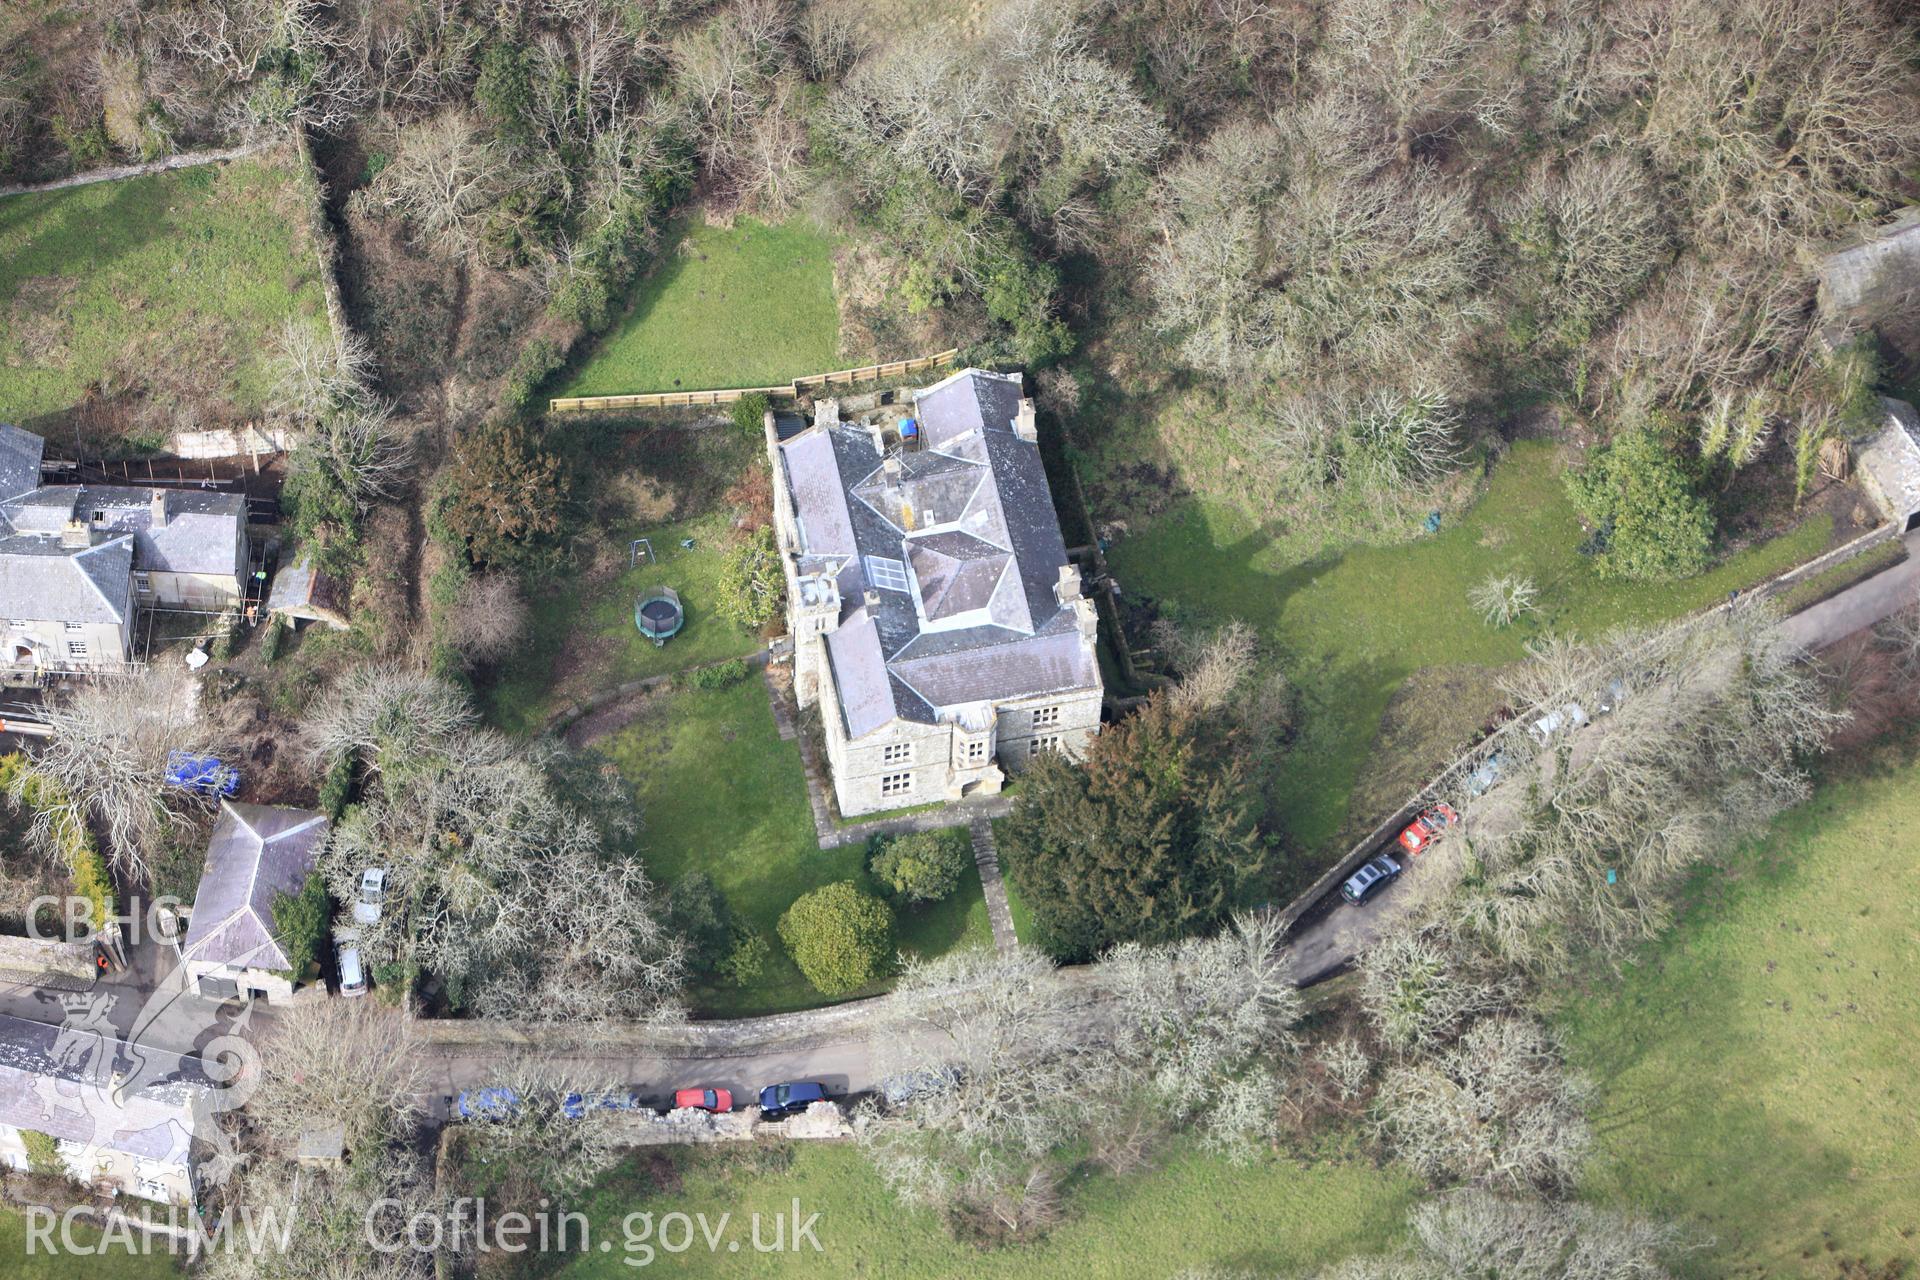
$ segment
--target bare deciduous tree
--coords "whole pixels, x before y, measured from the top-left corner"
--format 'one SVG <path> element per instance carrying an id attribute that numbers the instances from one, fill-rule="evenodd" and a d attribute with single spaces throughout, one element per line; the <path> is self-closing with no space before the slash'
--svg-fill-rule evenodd
<path id="1" fill-rule="evenodd" d="M 65 821 L 94 824 L 105 838 L 106 852 L 115 869 L 137 883 L 149 879 L 149 857 L 169 835 L 214 808 L 214 793 L 168 783 L 169 758 L 176 752 L 217 753 L 227 740 L 223 727 L 201 714 L 197 684 L 185 670 L 169 665 L 154 667 L 143 675 L 117 674 L 91 677 L 45 705 L 42 715 L 52 730 L 32 756 L 31 766 L 16 783 L 15 799 L 31 777 L 53 783 L 36 808 L 30 835 L 51 850 L 55 825 Z"/>
<path id="2" fill-rule="evenodd" d="M 528 606 L 517 582 L 510 574 L 487 573 L 473 576 L 462 588 L 449 617 L 449 641 L 470 664 L 481 665 L 495 663 L 508 656 L 520 642 L 525 633 L 529 616 Z"/>
<path id="3" fill-rule="evenodd" d="M 1501 1016 L 1474 1023 L 1454 1046 L 1426 1059 L 1388 1069 L 1375 1102 L 1377 1129 L 1404 1161 L 1430 1179 L 1456 1179 L 1516 1189 L 1557 1189 L 1571 1185 L 1593 1137 L 1584 1113 L 1592 1092 L 1590 1082 L 1564 1068 L 1559 1044 L 1547 1027 L 1522 1016 Z"/>
<path id="4" fill-rule="evenodd" d="M 392 160 L 355 199 L 410 220 L 424 243 L 435 249 L 463 255 L 475 246 L 483 219 L 514 181 L 508 156 L 493 142 L 483 137 L 473 121 L 462 111 L 448 110 L 426 121 L 401 127 Z"/>
<path id="5" fill-rule="evenodd" d="M 304 422 L 318 419 L 341 403 L 363 396 L 373 365 L 371 351 L 359 336 L 349 333 L 337 344 L 324 328 L 300 318 L 289 317 L 282 326 L 271 363 L 273 407 Z"/>
<path id="6" fill-rule="evenodd" d="M 1361 953 L 1358 963 L 1360 977 L 1359 1000 L 1384 1044 L 1403 1055 L 1431 1054 L 1456 1039 L 1474 1019 L 1515 1007 L 1521 995 L 1516 980 L 1496 972 L 1476 971 L 1440 926 L 1405 926 L 1392 932 Z"/>
<path id="7" fill-rule="evenodd" d="M 1480 581 L 1469 592 L 1469 602 L 1489 626 L 1505 629 L 1525 614 L 1536 612 L 1537 585 L 1527 576 L 1493 574 Z"/>
<path id="8" fill-rule="evenodd" d="M 425 1082 L 410 1012 L 389 1010 L 369 1001 L 336 1000 L 303 1006 L 283 1013 L 259 1040 L 261 1073 L 258 1090 L 249 1103 L 249 1113 L 273 1147 L 290 1159 L 298 1136 L 312 1125 L 340 1124 L 349 1147 L 357 1150 L 408 1138 L 422 1117 L 420 1102 Z"/>

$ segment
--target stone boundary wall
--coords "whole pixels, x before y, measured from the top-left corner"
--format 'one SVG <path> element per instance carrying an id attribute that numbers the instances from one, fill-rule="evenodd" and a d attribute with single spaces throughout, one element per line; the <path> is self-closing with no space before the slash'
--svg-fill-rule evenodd
<path id="1" fill-rule="evenodd" d="M 296 146 L 307 177 L 309 197 L 305 213 L 319 263 L 322 288 L 331 334 L 344 364 L 351 331 L 337 277 L 339 249 L 324 207 L 324 187 L 305 126 L 297 123 L 293 129 Z"/>
<path id="2" fill-rule="evenodd" d="M 59 940 L 39 940 L 28 937 L 7 935 L 0 937 L 0 969 L 19 973 L 46 974 L 91 986 L 95 979 L 92 944 Z"/>
<path id="3" fill-rule="evenodd" d="M 150 162 L 101 168 L 41 183 L 0 185 L 0 197 L 65 189 L 236 160 L 270 149 L 280 142 L 280 138 L 268 137 L 234 147 L 196 152 L 181 153 Z"/>

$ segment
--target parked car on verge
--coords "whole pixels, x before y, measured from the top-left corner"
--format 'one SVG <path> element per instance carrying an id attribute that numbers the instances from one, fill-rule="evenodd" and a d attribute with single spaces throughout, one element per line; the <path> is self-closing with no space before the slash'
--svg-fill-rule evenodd
<path id="1" fill-rule="evenodd" d="M 775 1121 L 784 1119 L 790 1115 L 802 1112 L 812 1103 L 826 1100 L 828 1096 L 825 1086 L 816 1082 L 790 1082 L 765 1087 L 760 1091 L 759 1102 L 762 1112 L 762 1120 Z"/>
<path id="2" fill-rule="evenodd" d="M 1505 758 L 1502 752 L 1495 751 L 1484 760 L 1468 777 L 1464 785 L 1464 790 L 1469 798 L 1476 798 L 1486 793 L 1498 781 L 1505 764 Z"/>
<path id="3" fill-rule="evenodd" d="M 365 995 L 368 989 L 365 972 L 357 945 L 357 939 L 350 936 L 343 936 L 336 941 L 336 957 L 340 988 L 340 994 L 344 997 L 356 997 Z"/>
<path id="4" fill-rule="evenodd" d="M 1565 727 L 1576 729 L 1584 726 L 1590 721 L 1586 711 L 1577 703 L 1569 702 L 1535 721 L 1531 727 L 1531 732 L 1538 738 L 1544 741 Z"/>
<path id="5" fill-rule="evenodd" d="M 1390 856 L 1382 854 L 1371 859 L 1355 872 L 1344 884 L 1341 891 L 1343 898 L 1351 904 L 1359 905 L 1384 885 L 1401 874 L 1402 866 Z"/>
<path id="6" fill-rule="evenodd" d="M 606 1092 L 586 1095 L 576 1092 L 570 1092 L 564 1096 L 561 1105 L 562 1113 L 569 1119 L 583 1119 L 590 1108 L 608 1111 L 633 1111 L 645 1109 L 643 1104 L 635 1094 L 626 1090 L 613 1090 Z"/>
<path id="7" fill-rule="evenodd" d="M 386 874 L 385 868 L 367 868 L 362 871 L 358 886 L 358 895 L 352 909 L 353 918 L 357 924 L 370 925 L 378 923 L 381 914 Z"/>
<path id="8" fill-rule="evenodd" d="M 1449 827 L 1459 822 L 1458 814 L 1448 805 L 1443 802 L 1431 806 L 1420 814 L 1398 837 L 1398 844 L 1409 853 L 1418 856 Z"/>
<path id="9" fill-rule="evenodd" d="M 462 1119 L 500 1119 L 511 1115 L 519 1109 L 519 1098 L 512 1089 L 504 1087 L 489 1087 L 471 1091 L 463 1091 L 456 1098 L 455 1113 Z"/>
<path id="10" fill-rule="evenodd" d="M 889 1076 L 879 1082 L 879 1092 L 888 1106 L 897 1107 L 919 1098 L 942 1093 L 954 1087 L 961 1077 L 958 1069 L 951 1066 L 908 1071 Z"/>
<path id="11" fill-rule="evenodd" d="M 733 1108 L 733 1100 L 730 1091 L 724 1089 L 704 1088 L 688 1088 L 677 1090 L 674 1096 L 674 1107 L 696 1109 L 719 1113 L 730 1112 Z"/>

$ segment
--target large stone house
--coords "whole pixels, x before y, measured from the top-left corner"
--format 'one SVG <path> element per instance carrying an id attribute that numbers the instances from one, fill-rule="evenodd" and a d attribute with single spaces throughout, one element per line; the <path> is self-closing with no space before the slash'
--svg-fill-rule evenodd
<path id="1" fill-rule="evenodd" d="M 912 408 L 875 409 L 862 421 L 842 421 L 836 401 L 821 402 L 813 424 L 768 421 L 767 439 L 775 470 L 776 530 L 785 568 L 797 698 L 803 708 L 819 703 L 838 808 L 848 816 L 996 791 L 1040 750 L 1077 754 L 1099 727 L 1102 687 L 1095 651 L 1096 613 L 1063 546 L 1020 377 L 967 369 L 915 394 Z"/>
<path id="2" fill-rule="evenodd" d="M 43 485 L 41 480 L 42 438 L 0 423 L 0 665 L 43 671 L 109 670 L 133 658 L 135 622 L 140 607 L 155 606 L 218 611 L 244 598 L 249 558 L 246 503 L 241 494 L 104 485 Z"/>
<path id="3" fill-rule="evenodd" d="M 33 1145 L 52 1141 L 52 1154 L 68 1178 L 94 1190 L 170 1204 L 192 1205 L 195 1194 L 193 1141 L 211 1121 L 212 1086 L 197 1060 L 142 1046 L 129 1052 L 112 1026 L 56 1026 L 0 1015 L 0 1166 L 27 1171 Z"/>
<path id="4" fill-rule="evenodd" d="M 198 884 L 182 956 L 193 990 L 216 1000 L 248 995 L 270 1003 L 291 997 L 296 980 L 287 976 L 291 963 L 273 917 L 273 903 L 280 894 L 296 895 L 305 884 L 328 837 L 331 822 L 322 814 L 307 810 L 223 801 L 210 837 L 204 873 Z"/>

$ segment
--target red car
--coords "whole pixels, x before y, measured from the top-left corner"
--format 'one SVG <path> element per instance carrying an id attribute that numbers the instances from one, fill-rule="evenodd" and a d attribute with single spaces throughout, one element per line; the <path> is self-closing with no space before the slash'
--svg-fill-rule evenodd
<path id="1" fill-rule="evenodd" d="M 727 1090 L 708 1088 L 692 1088 L 677 1090 L 674 1097 L 674 1108 L 690 1108 L 719 1113 L 730 1112 L 733 1108 L 732 1094 Z"/>
<path id="2" fill-rule="evenodd" d="M 1439 803 L 1422 812 L 1398 837 L 1398 844 L 1409 853 L 1416 855 L 1421 853 L 1448 828 L 1459 821 L 1457 813 L 1447 804 Z"/>

